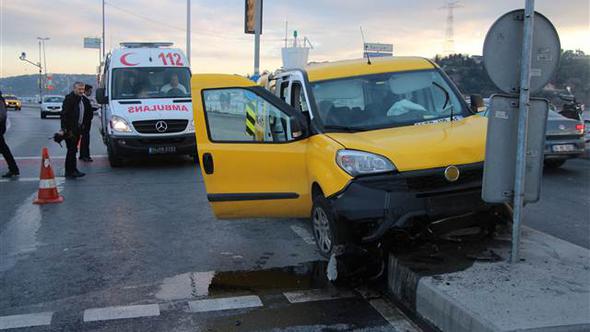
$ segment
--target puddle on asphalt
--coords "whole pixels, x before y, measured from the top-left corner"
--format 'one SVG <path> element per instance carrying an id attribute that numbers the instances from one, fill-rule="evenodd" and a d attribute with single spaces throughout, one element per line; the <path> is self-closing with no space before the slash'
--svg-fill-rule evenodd
<path id="1" fill-rule="evenodd" d="M 291 290 L 323 288 L 331 284 L 326 277 L 326 261 L 314 261 L 292 266 L 262 270 L 215 272 L 191 272 L 164 279 L 155 297 L 162 300 L 177 300 L 190 298 L 213 297 L 220 297 L 226 294 L 254 293 L 261 294 L 278 290 Z"/>

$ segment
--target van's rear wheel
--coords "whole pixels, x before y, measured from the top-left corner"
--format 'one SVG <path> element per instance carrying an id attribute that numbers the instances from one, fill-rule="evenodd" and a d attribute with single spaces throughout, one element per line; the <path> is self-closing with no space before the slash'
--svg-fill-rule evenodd
<path id="1" fill-rule="evenodd" d="M 110 144 L 107 144 L 107 150 L 109 163 L 112 168 L 115 168 L 122 167 L 124 162 L 123 159 L 116 154 Z"/>
<path id="2" fill-rule="evenodd" d="M 343 244 L 349 240 L 349 233 L 347 228 L 341 221 L 337 220 L 328 200 L 322 195 L 318 195 L 313 199 L 312 216 L 312 224 L 314 237 L 318 249 L 321 255 L 329 259 L 335 246 Z"/>

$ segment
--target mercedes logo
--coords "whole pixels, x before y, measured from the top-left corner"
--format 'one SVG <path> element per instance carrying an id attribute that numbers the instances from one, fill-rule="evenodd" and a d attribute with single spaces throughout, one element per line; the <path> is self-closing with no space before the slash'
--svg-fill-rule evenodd
<path id="1" fill-rule="evenodd" d="M 557 127 L 561 130 L 565 130 L 566 128 L 566 126 L 562 124 L 561 124 Z"/>
<path id="2" fill-rule="evenodd" d="M 158 132 L 163 133 L 167 131 L 167 123 L 164 121 L 159 121 L 155 124 L 155 128 Z"/>

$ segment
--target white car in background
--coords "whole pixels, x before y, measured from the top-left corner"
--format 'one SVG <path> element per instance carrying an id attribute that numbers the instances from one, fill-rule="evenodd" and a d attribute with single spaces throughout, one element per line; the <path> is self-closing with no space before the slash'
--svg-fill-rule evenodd
<path id="1" fill-rule="evenodd" d="M 54 115 L 61 116 L 62 109 L 62 105 L 64 100 L 64 96 L 58 95 L 47 95 L 43 97 L 41 105 L 41 110 L 40 115 L 41 119 L 45 119 L 49 115 Z"/>

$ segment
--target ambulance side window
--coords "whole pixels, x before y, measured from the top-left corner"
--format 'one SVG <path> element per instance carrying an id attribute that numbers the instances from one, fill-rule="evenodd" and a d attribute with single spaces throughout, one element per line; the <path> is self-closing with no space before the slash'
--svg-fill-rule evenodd
<path id="1" fill-rule="evenodd" d="M 212 89 L 203 91 L 203 101 L 209 137 L 213 142 L 245 142 L 276 143 L 285 142 L 293 140 L 289 125 L 290 117 L 272 104 L 252 91 L 241 88 L 233 88 L 231 89 Z"/>

